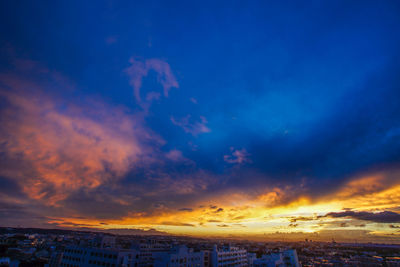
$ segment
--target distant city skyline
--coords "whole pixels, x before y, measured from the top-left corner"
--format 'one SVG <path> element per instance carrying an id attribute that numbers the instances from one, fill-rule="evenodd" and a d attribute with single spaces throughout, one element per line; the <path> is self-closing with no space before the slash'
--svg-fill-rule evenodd
<path id="1" fill-rule="evenodd" d="M 199 237 L 214 237 L 256 240 L 355 240 L 362 242 L 400 243 L 400 60 L 400 3 L 396 1 L 335 1 L 285 2 L 259 1 L 251 2 L 117 1 L 102 0 L 98 1 L 3 1 L 0 6 L 0 226 L 129 231 L 161 233 Z"/>

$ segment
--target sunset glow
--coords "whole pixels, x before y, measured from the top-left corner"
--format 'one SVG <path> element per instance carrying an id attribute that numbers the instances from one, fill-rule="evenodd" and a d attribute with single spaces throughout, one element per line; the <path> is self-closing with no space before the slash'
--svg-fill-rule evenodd
<path id="1" fill-rule="evenodd" d="M 208 3 L 150 3 L 99 1 L 96 5 L 66 1 L 46 3 L 9 1 L 1 8 L 0 123 L 0 226 L 114 230 L 119 229 L 147 233 L 263 240 L 332 240 L 400 243 L 400 92 L 399 87 L 400 7 L 395 1 L 355 3 L 342 1 L 282 4 L 269 2 L 254 4 L 236 1 L 226 6 Z"/>

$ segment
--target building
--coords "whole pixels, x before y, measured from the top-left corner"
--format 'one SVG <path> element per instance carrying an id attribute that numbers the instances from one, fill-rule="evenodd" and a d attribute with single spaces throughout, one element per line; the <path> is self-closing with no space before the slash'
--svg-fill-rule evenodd
<path id="1" fill-rule="evenodd" d="M 248 266 L 247 259 L 247 252 L 246 250 L 231 246 L 225 246 L 220 249 L 215 245 L 214 246 L 213 250 L 211 253 L 211 266 L 213 267 L 234 266 L 238 267 L 243 266 Z"/>
<path id="2" fill-rule="evenodd" d="M 146 240 L 145 242 L 141 241 L 142 242 L 134 242 L 131 247 L 133 249 L 137 251 L 139 255 L 138 256 L 138 266 L 141 267 L 152 267 L 154 264 L 155 259 L 155 255 L 161 253 L 168 252 L 171 250 L 171 246 L 168 244 L 158 242 L 155 240 Z"/>
<path id="3" fill-rule="evenodd" d="M 66 248 L 62 256 L 61 262 L 59 266 L 64 267 L 87 267 L 94 266 L 117 267 L 132 267 L 137 266 L 138 254 L 135 250 L 129 249 L 102 248 L 93 248 L 72 246 Z"/>
<path id="4" fill-rule="evenodd" d="M 209 253 L 205 251 L 194 252 L 193 249 L 189 249 L 185 245 L 179 246 L 173 248 L 168 252 L 158 252 L 154 254 L 155 259 L 154 260 L 154 267 L 202 267 L 207 266 L 205 261 L 206 257 L 209 257 Z"/>
<path id="5" fill-rule="evenodd" d="M 104 236 L 103 238 L 102 236 L 101 244 L 101 248 L 114 248 L 115 246 L 116 240 L 115 236 Z"/>
<path id="6" fill-rule="evenodd" d="M 288 250 L 286 250 L 282 252 L 275 253 L 265 254 L 260 258 L 254 259 L 252 265 L 248 265 L 250 266 L 257 267 L 300 267 L 300 266 L 297 255 L 296 250 L 292 249 Z"/>
<path id="7" fill-rule="evenodd" d="M 56 252 L 53 252 L 49 260 L 48 266 L 51 267 L 56 267 L 60 266 L 62 260 L 63 254 L 63 252 L 58 251 L 54 251 Z"/>
<path id="8" fill-rule="evenodd" d="M 10 266 L 10 258 L 6 257 L 2 257 L 4 258 L 0 258 L 0 267 L 7 266 L 7 267 Z"/>
<path id="9" fill-rule="evenodd" d="M 257 259 L 256 254 L 257 253 L 247 253 L 247 260 L 248 266 L 253 266 L 254 259 L 255 260 Z"/>
<path id="10" fill-rule="evenodd" d="M 296 250 L 294 249 L 290 249 L 282 252 L 283 256 L 283 259 L 285 266 L 301 267 L 300 266 Z"/>
<path id="11" fill-rule="evenodd" d="M 283 267 L 285 266 L 283 260 L 282 254 L 280 253 L 273 253 L 269 254 L 265 254 L 261 256 L 261 258 L 254 259 L 252 265 L 249 266 L 256 267 Z"/>

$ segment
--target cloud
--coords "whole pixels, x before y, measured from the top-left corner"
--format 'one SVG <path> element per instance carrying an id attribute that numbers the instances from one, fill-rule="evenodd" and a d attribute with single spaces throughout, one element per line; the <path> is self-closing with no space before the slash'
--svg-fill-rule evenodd
<path id="1" fill-rule="evenodd" d="M 272 206 L 277 205 L 282 203 L 286 200 L 287 196 L 285 194 L 284 190 L 283 190 L 279 188 L 273 188 L 273 189 L 269 191 L 258 196 L 257 198 L 261 201 L 265 202 L 266 205 Z"/>
<path id="2" fill-rule="evenodd" d="M 361 220 L 377 222 L 378 223 L 399 223 L 400 221 L 400 214 L 390 211 L 377 212 L 377 213 L 362 211 L 358 212 L 354 211 L 345 211 L 343 212 L 332 212 L 325 215 L 328 217 L 339 218 L 344 217 L 348 217 Z"/>
<path id="3" fill-rule="evenodd" d="M 171 88 L 178 88 L 179 85 L 168 63 L 162 60 L 154 58 L 141 61 L 131 57 L 130 62 L 131 66 L 125 69 L 125 71 L 130 78 L 130 84 L 134 90 L 134 95 L 137 102 L 143 109 L 148 109 L 153 99 L 157 99 L 161 96 L 155 92 L 150 92 L 146 95 L 145 100 L 142 99 L 141 92 L 143 78 L 147 76 L 151 70 L 156 72 L 157 76 L 157 81 L 162 85 L 163 89 L 163 95 L 167 98 Z"/>
<path id="4" fill-rule="evenodd" d="M 230 155 L 224 155 L 224 161 L 228 163 L 234 164 L 235 163 L 240 164 L 247 163 L 251 163 L 251 160 L 249 159 L 250 155 L 244 148 L 240 150 L 235 150 L 232 146 L 231 148 L 232 154 Z"/>
<path id="5" fill-rule="evenodd" d="M 179 211 L 186 211 L 191 212 L 194 210 L 191 208 L 180 208 Z"/>
<path id="6" fill-rule="evenodd" d="M 93 189 L 105 183 L 114 183 L 123 177 L 138 160 L 143 161 L 152 150 L 146 143 L 159 142 L 158 138 L 142 126 L 140 117 L 129 115 L 122 109 L 111 107 L 104 104 L 94 102 L 84 107 L 69 103 L 59 98 L 47 96 L 41 89 L 42 85 L 34 82 L 26 81 L 10 76 L 2 75 L 1 80 L 0 96 L 5 104 L 1 110 L 0 120 L 3 127 L 0 131 L 0 150 L 4 157 L 0 175 L 13 179 L 22 187 L 23 192 L 33 199 L 42 200 L 49 204 L 55 204 L 59 201 L 66 198 L 69 194 L 82 188 Z"/>
<path id="7" fill-rule="evenodd" d="M 161 223 L 161 225 L 176 226 L 183 226 L 194 227 L 195 225 L 189 223 L 173 222 L 167 221 L 165 221 Z"/>
<path id="8" fill-rule="evenodd" d="M 217 220 L 211 219 L 213 220 L 209 220 L 206 222 L 215 223 L 219 223 L 223 221 Z"/>
<path id="9" fill-rule="evenodd" d="M 350 198 L 355 197 L 361 195 L 367 195 L 376 192 L 381 191 L 387 187 L 391 185 L 392 182 L 390 182 L 392 174 L 381 173 L 369 174 L 365 176 L 357 177 L 351 180 L 345 184 L 338 193 L 338 197 L 345 198 Z"/>
<path id="10" fill-rule="evenodd" d="M 180 150 L 172 149 L 174 150 L 170 150 L 166 155 L 166 158 L 170 159 L 168 160 L 176 161 L 180 161 L 185 160 L 185 157 L 183 157 L 182 152 Z"/>
<path id="11" fill-rule="evenodd" d="M 207 120 L 204 116 L 200 116 L 200 121 L 194 121 L 191 119 L 191 115 L 187 115 L 187 116 L 180 119 L 177 119 L 171 116 L 171 120 L 173 124 L 178 126 L 182 128 L 186 133 L 190 133 L 194 136 L 196 136 L 202 133 L 208 133 L 212 131 L 206 126 L 207 122 Z"/>
<path id="12" fill-rule="evenodd" d="M 43 217 L 35 221 L 49 222 L 55 225 L 73 227 L 125 226 L 150 227 L 179 231 L 180 227 L 204 224 L 204 231 L 219 227 L 214 223 L 230 225 L 237 220 L 259 235 L 264 231 L 274 231 L 279 223 L 291 231 L 319 230 L 325 228 L 340 227 L 340 223 L 346 222 L 347 229 L 358 227 L 360 214 L 339 215 L 344 207 L 366 210 L 396 210 L 400 188 L 393 185 L 397 182 L 397 171 L 377 172 L 368 170 L 360 175 L 342 177 L 335 187 L 328 187 L 322 180 L 317 183 L 312 178 L 316 173 L 296 172 L 294 178 L 288 177 L 295 172 L 290 172 L 284 177 L 263 169 L 260 174 L 254 165 L 242 166 L 257 159 L 258 154 L 248 147 L 240 149 L 233 148 L 223 157 L 226 162 L 237 165 L 234 172 L 218 173 L 199 168 L 200 164 L 186 164 L 190 160 L 183 157 L 195 155 L 178 149 L 160 150 L 163 141 L 144 125 L 143 117 L 125 108 L 110 106 L 102 102 L 73 99 L 74 102 L 55 96 L 54 87 L 46 91 L 48 84 L 32 82 L 23 76 L 12 79 L 2 76 L 0 121 L 4 127 L 0 127 L 0 148 L 2 159 L 0 163 L 0 185 L 0 198 L 8 205 L 2 211 L 7 216 L 15 209 L 13 220 L 20 222 L 31 215 L 25 212 L 32 207 L 23 202 L 14 205 L 11 195 L 3 192 L 9 191 L 25 194 L 34 202 L 60 207 L 58 214 L 48 206 L 42 205 L 48 210 L 42 211 L 37 203 L 33 210 L 36 217 L 45 214 L 54 216 L 53 221 Z M 194 136 L 209 131 L 205 117 L 193 118 L 189 115 L 182 119 L 170 118 L 173 123 Z M 145 104 L 165 96 L 165 92 L 149 92 L 140 99 Z M 289 152 L 285 151 L 275 157 L 267 158 L 271 165 L 284 163 Z M 21 68 L 31 71 L 35 68 L 35 62 L 19 62 Z M 343 216 L 344 220 L 329 224 L 334 216 Z M 363 225 L 367 231 L 375 230 L 376 224 Z M 41 68 L 41 76 L 52 75 L 51 71 Z M 293 153 L 296 162 L 302 162 L 294 148 Z M 67 220 L 71 214 L 83 217 Z M 63 85 L 64 80 L 58 75 L 58 84 Z M 258 222 L 261 227 L 257 229 L 252 222 Z M 56 86 L 62 92 L 64 87 Z M 242 177 L 250 177 L 251 181 Z"/>
<path id="13" fill-rule="evenodd" d="M 297 217 L 292 217 L 290 218 L 290 222 L 293 223 L 300 221 L 311 221 L 316 220 L 319 218 L 317 217 L 311 217 L 299 216 Z"/>

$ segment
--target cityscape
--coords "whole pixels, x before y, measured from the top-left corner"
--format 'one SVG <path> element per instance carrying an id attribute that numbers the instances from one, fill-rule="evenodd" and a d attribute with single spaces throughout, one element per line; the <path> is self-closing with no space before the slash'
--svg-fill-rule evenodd
<path id="1" fill-rule="evenodd" d="M 80 267 L 93 266 L 128 267 L 311 266 L 400 266 L 400 1 L 392 0 L 261 1 L 225 0 L 216 1 L 148 0 L 2 0 L 0 4 L 0 267 Z"/>
<path id="2" fill-rule="evenodd" d="M 241 266 L 265 267 L 276 266 L 400 266 L 400 245 L 394 245 L 367 243 L 338 243 L 333 240 L 329 242 L 318 242 L 307 239 L 301 242 L 258 242 L 245 240 L 223 239 L 208 239 L 179 236 L 153 235 L 146 236 L 132 235 L 114 235 L 106 233 L 62 230 L 7 228 L 2 228 L 0 238 L 0 266 L 60 266 L 65 267 L 88 266 L 106 266 L 110 267 L 123 266 L 129 267 L 140 266 L 146 267 L 155 266 L 190 266 L 194 267 Z"/>

